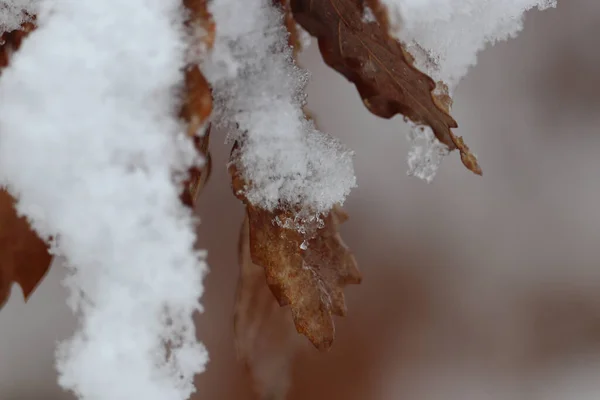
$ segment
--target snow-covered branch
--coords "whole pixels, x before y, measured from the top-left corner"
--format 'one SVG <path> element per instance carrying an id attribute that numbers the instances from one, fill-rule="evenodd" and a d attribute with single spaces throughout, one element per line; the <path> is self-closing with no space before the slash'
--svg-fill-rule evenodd
<path id="1" fill-rule="evenodd" d="M 39 28 L 32 33 L 0 78 L 0 179 L 18 199 L 18 210 L 29 218 L 41 237 L 54 237 L 54 250 L 65 257 L 71 272 L 66 282 L 71 292 L 70 305 L 81 314 L 81 325 L 74 337 L 60 347 L 58 362 L 61 386 L 73 390 L 82 399 L 123 400 L 183 400 L 194 390 L 192 377 L 203 370 L 207 357 L 203 346 L 196 341 L 192 314 L 198 310 L 205 271 L 204 254 L 194 251 L 195 232 L 191 212 L 179 202 L 181 175 L 197 160 L 192 146 L 176 116 L 185 52 L 181 3 L 177 0 L 79 0 L 43 2 L 38 19 Z"/>

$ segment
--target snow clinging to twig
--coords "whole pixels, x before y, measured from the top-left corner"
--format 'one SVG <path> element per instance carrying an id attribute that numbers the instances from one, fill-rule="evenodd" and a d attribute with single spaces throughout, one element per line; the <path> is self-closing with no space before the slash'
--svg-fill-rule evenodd
<path id="1" fill-rule="evenodd" d="M 250 202 L 269 211 L 281 205 L 300 205 L 304 211 L 316 213 L 328 212 L 335 203 L 342 203 L 355 183 L 351 152 L 335 139 L 318 131 L 312 121 L 305 118 L 302 108 L 305 103 L 304 89 L 309 79 L 308 73 L 297 66 L 293 60 L 291 48 L 287 45 L 287 35 L 281 11 L 272 5 L 272 0 L 215 0 L 209 5 L 217 26 L 215 46 L 210 56 L 202 64 L 203 71 L 215 89 L 215 116 L 240 128 L 229 137 L 242 145 L 236 164 L 249 186 L 245 194 Z"/>
<path id="2" fill-rule="evenodd" d="M 192 313 L 199 310 L 205 255 L 194 250 L 195 233 L 191 212 L 180 203 L 181 175 L 198 159 L 176 116 L 184 61 L 183 11 L 179 0 L 45 0 L 39 15 L 39 28 L 28 37 L 0 78 L 0 181 L 19 199 L 18 210 L 30 219 L 41 237 L 55 237 L 54 250 L 65 257 L 71 273 L 65 282 L 71 292 L 70 304 L 81 316 L 79 331 L 58 352 L 59 383 L 85 400 L 184 400 L 193 392 L 193 375 L 202 371 L 207 360 L 206 350 L 196 339 Z"/>

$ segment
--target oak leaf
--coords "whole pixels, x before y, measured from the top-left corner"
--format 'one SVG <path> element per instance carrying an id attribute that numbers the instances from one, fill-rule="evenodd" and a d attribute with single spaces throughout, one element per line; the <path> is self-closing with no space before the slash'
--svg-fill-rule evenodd
<path id="1" fill-rule="evenodd" d="M 457 127 L 457 123 L 449 114 L 440 98 L 432 93 L 437 86 L 430 77 L 414 67 L 412 57 L 397 40 L 389 34 L 388 25 L 383 8 L 377 0 L 369 0 L 368 5 L 374 11 L 375 19 L 363 18 L 366 4 L 364 0 L 291 0 L 291 8 L 296 21 L 312 35 L 318 39 L 319 47 L 324 60 L 327 64 L 355 84 L 366 107 L 374 114 L 383 118 L 391 118 L 399 113 L 417 124 L 429 126 L 437 138 L 451 150 L 459 149 L 463 164 L 474 173 L 481 175 L 481 170 L 474 156 L 461 138 L 454 135 L 451 129 Z"/>
<path id="2" fill-rule="evenodd" d="M 338 226 L 348 218 L 340 207 L 334 207 L 323 219 L 322 227 L 301 232 L 296 229 L 288 229 L 283 222 L 287 220 L 294 220 L 295 214 L 294 210 L 286 207 L 272 211 L 267 211 L 252 205 L 243 195 L 246 184 L 235 167 L 235 162 L 231 162 L 229 167 L 234 193 L 245 203 L 249 224 L 250 249 L 252 262 L 264 268 L 268 285 L 281 306 L 289 306 L 298 332 L 305 335 L 318 350 L 329 350 L 336 334 L 332 315 L 345 316 L 346 310 L 343 289 L 347 284 L 358 284 L 362 280 L 354 257 L 342 240 L 338 232 Z"/>
<path id="3" fill-rule="evenodd" d="M 300 343 L 290 313 L 279 305 L 273 296 L 267 284 L 264 269 L 252 262 L 250 251 L 249 223 L 246 216 L 240 234 L 239 251 L 240 274 L 236 294 L 234 314 L 234 324 L 235 344 L 238 356 L 245 364 L 251 374 L 256 394 L 262 399 L 279 400 L 285 399 L 290 383 L 290 372 L 292 360 Z"/>

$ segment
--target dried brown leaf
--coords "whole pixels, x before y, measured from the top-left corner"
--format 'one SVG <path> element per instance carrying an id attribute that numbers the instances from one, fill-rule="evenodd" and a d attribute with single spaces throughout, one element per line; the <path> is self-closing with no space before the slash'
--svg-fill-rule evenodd
<path id="1" fill-rule="evenodd" d="M 48 251 L 47 246 L 34 232 L 25 218 L 18 217 L 14 205 L 14 199 L 4 190 L 0 190 L 0 308 L 8 298 L 13 283 L 19 284 L 22 289 L 25 299 L 29 297 L 48 271 L 52 257 Z"/>
<path id="2" fill-rule="evenodd" d="M 291 315 L 285 309 L 280 307 L 270 291 L 266 281 L 265 270 L 252 262 L 250 254 L 250 243 L 248 219 L 246 216 L 240 234 L 239 250 L 240 274 L 237 290 L 234 314 L 234 326 L 236 350 L 239 358 L 243 360 L 252 376 L 255 390 L 261 400 L 284 400 L 289 387 L 291 363 L 300 343 Z"/>
<path id="3" fill-rule="evenodd" d="M 185 96 L 179 116 L 187 123 L 187 134 L 193 138 L 196 149 L 206 158 L 206 162 L 202 168 L 195 167 L 190 169 L 188 178 L 185 183 L 185 188 L 181 196 L 182 202 L 192 208 L 194 204 L 210 175 L 212 165 L 210 155 L 208 151 L 210 131 L 210 125 L 205 128 L 204 126 L 212 110 L 212 95 L 210 85 L 200 70 L 197 64 L 192 64 L 187 67 L 185 71 L 184 92 Z M 207 0 L 182 0 L 189 13 L 189 17 L 185 25 L 191 30 L 203 29 L 201 34 L 190 33 L 192 37 L 201 43 L 192 43 L 192 46 L 198 46 L 207 51 L 213 46 L 215 34 L 215 26 L 214 21 L 207 8 Z"/>
<path id="4" fill-rule="evenodd" d="M 324 217 L 324 227 L 319 229 L 315 226 L 302 233 L 294 229 L 286 229 L 273 221 L 295 220 L 294 206 L 284 205 L 272 212 L 260 209 L 248 203 L 242 194 L 246 184 L 235 168 L 236 162 L 230 162 L 230 170 L 234 192 L 246 205 L 248 230 L 249 250 L 252 263 L 262 267 L 269 288 L 281 306 L 290 306 L 294 323 L 298 332 L 304 335 L 320 350 L 329 350 L 335 336 L 335 330 L 332 314 L 343 316 L 346 312 L 343 290 L 344 286 L 351 283 L 360 283 L 361 277 L 354 258 L 342 241 L 336 227 L 348 218 L 337 206 Z M 292 16 L 289 0 L 273 0 L 273 4 L 280 4 L 284 17 L 284 23 L 289 33 L 288 42 L 294 48 L 294 58 L 301 48 L 297 26 Z M 242 151 L 236 143 L 232 152 L 232 160 Z M 307 109 L 303 107 L 306 118 L 312 118 Z M 240 244 L 243 248 L 243 235 Z"/>
<path id="5" fill-rule="evenodd" d="M 338 225 L 347 219 L 346 214 L 338 207 L 331 210 L 323 219 L 323 227 L 304 234 L 295 229 L 287 229 L 274 222 L 294 219 L 294 212 L 290 210 L 267 211 L 253 206 L 243 197 L 244 181 L 235 168 L 235 163 L 229 163 L 234 193 L 245 202 L 249 223 L 250 248 L 252 261 L 265 269 L 268 285 L 281 306 L 290 306 L 297 331 L 307 337 L 319 350 L 329 350 L 335 337 L 335 329 L 332 315 L 345 316 L 346 310 L 343 289 L 347 284 L 357 284 L 362 281 L 355 259 L 338 234 Z"/>
<path id="6" fill-rule="evenodd" d="M 432 93 L 437 85 L 431 78 L 414 67 L 412 58 L 399 42 L 390 36 L 386 17 L 383 9 L 377 0 L 369 0 L 368 4 L 374 12 L 377 21 L 369 21 L 363 17 L 365 0 L 291 0 L 291 7 L 296 21 L 312 35 L 318 39 L 320 51 L 325 62 L 355 84 L 366 107 L 375 115 L 385 118 L 390 118 L 398 114 L 402 114 L 417 124 L 430 126 L 436 137 L 452 150 L 459 149 L 463 164 L 474 173 L 481 175 L 481 170 L 474 155 L 470 151 L 461 138 L 454 135 L 451 129 L 457 127 L 457 123 L 448 113 L 441 99 Z"/>

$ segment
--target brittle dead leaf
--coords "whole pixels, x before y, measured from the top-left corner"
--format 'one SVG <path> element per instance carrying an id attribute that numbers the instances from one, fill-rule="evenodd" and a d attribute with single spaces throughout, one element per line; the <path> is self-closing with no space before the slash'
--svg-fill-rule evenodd
<path id="1" fill-rule="evenodd" d="M 318 39 L 320 51 L 325 62 L 355 84 L 366 107 L 374 114 L 383 118 L 390 118 L 400 113 L 417 124 L 430 126 L 437 138 L 451 150 L 458 149 L 463 163 L 468 169 L 479 175 L 482 173 L 475 157 L 460 137 L 455 136 L 450 129 L 458 127 L 456 121 L 448 114 L 440 100 L 432 93 L 436 86 L 431 78 L 414 67 L 412 58 L 399 42 L 390 36 L 387 22 L 380 4 L 377 0 L 369 0 L 369 7 L 375 10 L 375 21 L 363 18 L 366 0 L 291 0 L 291 8 L 296 21 L 312 35 Z"/>
<path id="2" fill-rule="evenodd" d="M 206 122 L 212 111 L 212 94 L 210 86 L 197 64 L 193 63 L 186 68 L 184 86 L 184 99 L 180 113 L 180 117 L 187 123 L 187 134 L 192 137 L 197 151 L 205 157 L 205 165 L 201 168 L 195 167 L 190 169 L 188 178 L 185 182 L 185 188 L 181 196 L 182 202 L 190 207 L 194 205 L 210 174 L 212 165 L 210 155 L 208 151 L 210 131 L 210 125 L 205 127 Z M 202 29 L 202 33 L 190 35 L 198 42 L 191 45 L 200 47 L 206 52 L 213 46 L 215 35 L 215 26 L 214 21 L 207 8 L 207 0 L 183 0 L 183 4 L 189 12 L 189 17 L 186 23 L 186 27 L 192 30 Z"/>
<path id="3" fill-rule="evenodd" d="M 332 315 L 345 316 L 346 310 L 343 289 L 347 284 L 357 284 L 361 282 L 361 276 L 354 257 L 342 240 L 338 232 L 338 226 L 347 219 L 346 214 L 338 207 L 331 210 L 323 219 L 323 226 L 318 229 L 310 230 L 304 234 L 295 229 L 288 229 L 273 221 L 293 220 L 295 216 L 294 210 L 280 209 L 272 211 L 263 210 L 250 204 L 243 195 L 245 183 L 235 167 L 235 162 L 230 162 L 230 171 L 234 193 L 245 203 L 249 222 L 250 249 L 252 261 L 264 268 L 268 285 L 281 306 L 290 306 L 297 331 L 305 336 L 320 350 L 329 350 L 336 334 Z"/>
<path id="4" fill-rule="evenodd" d="M 235 343 L 238 356 L 246 365 L 253 379 L 255 391 L 261 400 L 284 400 L 289 387 L 291 363 L 300 343 L 292 318 L 287 310 L 279 306 L 268 287 L 265 275 L 265 270 L 252 262 L 250 251 L 249 223 L 246 216 L 240 233 L 239 250 L 240 274 L 237 288 L 234 315 L 234 323 Z"/>
<path id="5" fill-rule="evenodd" d="M 0 307 L 2 307 L 8 298 L 13 283 L 19 283 L 26 301 L 47 272 L 53 257 L 48 251 L 47 245 L 34 232 L 25 218 L 18 216 L 14 207 L 14 200 L 6 190 L 0 190 Z"/>

